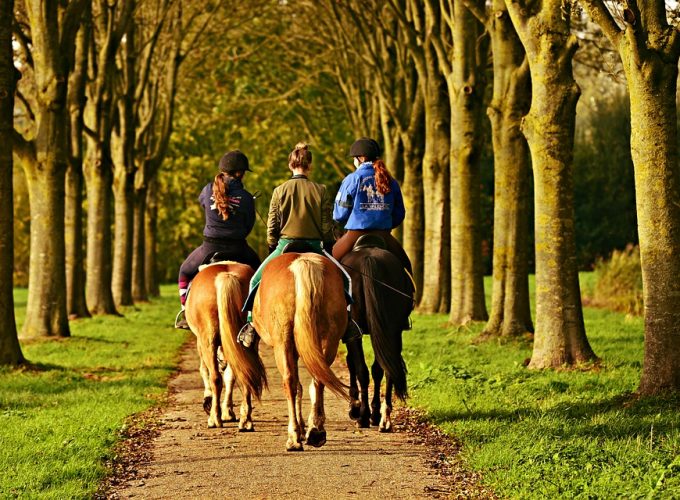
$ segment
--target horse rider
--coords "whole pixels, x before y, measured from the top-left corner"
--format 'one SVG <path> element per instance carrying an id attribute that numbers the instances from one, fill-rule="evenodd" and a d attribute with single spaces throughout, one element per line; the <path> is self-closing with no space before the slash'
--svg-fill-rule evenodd
<path id="1" fill-rule="evenodd" d="M 297 144 L 288 159 L 288 167 L 292 173 L 292 177 L 274 189 L 270 204 L 267 223 L 267 242 L 270 253 L 251 279 L 249 296 L 243 308 L 248 312 L 248 321 L 239 333 L 238 339 L 245 347 L 249 347 L 257 337 L 257 333 L 252 323 L 252 303 L 261 279 L 263 270 L 269 261 L 280 255 L 289 243 L 302 241 L 317 252 L 325 255 L 338 266 L 349 284 L 349 276 L 342 267 L 324 248 L 331 248 L 333 244 L 332 198 L 325 185 L 311 181 L 308 176 L 312 168 L 312 154 L 307 144 L 302 142 Z M 359 327 L 351 320 L 348 326 L 348 331 L 351 335 Z"/>
<path id="2" fill-rule="evenodd" d="M 246 238 L 253 228 L 255 220 L 255 208 L 253 195 L 243 187 L 243 180 L 247 171 L 251 171 L 248 159 L 245 154 L 238 150 L 233 150 L 223 155 L 219 162 L 219 171 L 212 182 L 208 183 L 201 191 L 198 200 L 205 213 L 205 224 L 203 232 L 203 243 L 190 254 L 180 267 L 178 280 L 181 309 L 176 318 L 175 328 L 189 329 L 184 314 L 186 300 L 190 282 L 198 274 L 199 266 L 213 255 L 219 252 L 223 260 L 231 260 L 248 265 L 255 269 L 259 267 L 261 261 L 256 252 L 248 245 Z"/>
<path id="3" fill-rule="evenodd" d="M 333 247 L 333 257 L 339 261 L 351 250 L 358 239 L 365 234 L 374 234 L 379 236 L 385 241 L 386 249 L 398 257 L 413 282 L 412 265 L 408 256 L 397 239 L 392 236 L 391 231 L 402 223 L 405 217 L 405 209 L 402 194 L 398 182 L 393 178 L 380 158 L 381 151 L 377 141 L 363 136 L 351 145 L 349 154 L 353 161 L 356 170 L 345 177 L 335 199 L 333 219 L 344 226 L 347 232 L 338 239 Z"/>

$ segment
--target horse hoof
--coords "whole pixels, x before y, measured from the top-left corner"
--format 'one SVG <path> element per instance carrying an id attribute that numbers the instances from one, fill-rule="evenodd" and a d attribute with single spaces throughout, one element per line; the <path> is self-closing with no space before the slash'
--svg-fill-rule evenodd
<path id="1" fill-rule="evenodd" d="M 300 443 L 293 443 L 289 440 L 286 446 L 286 450 L 289 452 L 303 451 L 303 445 Z"/>
<path id="2" fill-rule="evenodd" d="M 349 412 L 349 418 L 352 420 L 359 420 L 361 417 L 361 407 L 359 406 L 350 405 Z"/>
<path id="3" fill-rule="evenodd" d="M 392 422 L 385 424 L 380 423 L 382 424 L 379 427 L 379 432 L 384 433 L 388 433 L 392 432 L 393 429 L 391 423 Z"/>
<path id="4" fill-rule="evenodd" d="M 376 426 L 378 426 L 380 423 L 381 418 L 380 415 L 374 416 L 373 414 L 370 419 L 371 423 L 371 425 Z"/>
<path id="5" fill-rule="evenodd" d="M 208 428 L 222 428 L 223 426 L 222 422 L 221 420 L 215 421 L 208 420 Z"/>
<path id="6" fill-rule="evenodd" d="M 209 415 L 211 410 L 212 404 L 212 397 L 210 396 L 206 396 L 208 397 L 204 397 L 203 406 L 205 413 Z"/>
<path id="7" fill-rule="evenodd" d="M 369 419 L 361 419 L 356 421 L 356 427 L 359 428 L 370 428 L 370 423 Z"/>
<path id="8" fill-rule="evenodd" d="M 238 421 L 238 420 L 235 414 L 231 413 L 230 412 L 225 420 L 227 422 L 234 422 Z"/>
<path id="9" fill-rule="evenodd" d="M 254 432 L 254 427 L 252 422 L 248 422 L 244 424 L 239 423 L 238 432 Z"/>
<path id="10" fill-rule="evenodd" d="M 319 447 L 323 446 L 326 442 L 326 430 L 311 429 L 307 434 L 306 439 L 307 444 L 315 447 Z"/>

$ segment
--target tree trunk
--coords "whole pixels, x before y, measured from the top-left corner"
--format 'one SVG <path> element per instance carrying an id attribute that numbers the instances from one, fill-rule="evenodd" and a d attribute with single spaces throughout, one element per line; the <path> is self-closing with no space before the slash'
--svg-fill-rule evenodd
<path id="1" fill-rule="evenodd" d="M 478 46 L 481 42 L 481 26 L 462 2 L 454 2 L 454 22 L 452 27 L 453 43 L 453 56 L 447 80 L 450 102 L 451 124 L 451 142 L 450 146 L 451 166 L 450 198 L 451 202 L 451 299 L 449 320 L 452 324 L 462 325 L 472 321 L 480 321 L 488 319 L 485 301 L 481 241 L 481 199 L 480 161 L 483 144 L 483 103 L 485 87 L 485 61 L 478 60 L 478 53 L 485 59 L 486 51 Z"/>
<path id="2" fill-rule="evenodd" d="M 85 169 L 88 205 L 86 298 L 89 310 L 93 314 L 118 314 L 114 303 L 111 286 L 112 282 L 112 263 L 111 216 L 112 202 L 111 198 L 112 170 L 110 154 L 107 150 L 108 145 L 99 141 L 91 140 L 89 146 Z"/>
<path id="3" fill-rule="evenodd" d="M 596 359 L 585 335 L 575 249 L 572 166 L 576 105 L 581 91 L 573 78 L 571 61 L 577 46 L 577 40 L 570 32 L 561 0 L 545 0 L 540 10 L 527 19 L 517 3 L 506 3 L 529 60 L 532 85 L 532 100 L 529 114 L 525 117 L 522 128 L 530 147 L 535 183 L 536 286 L 536 329 L 532 356 L 529 367 L 535 369 L 556 367 L 590 361 Z"/>
<path id="4" fill-rule="evenodd" d="M 82 162 L 75 159 L 71 159 L 66 175 L 66 197 L 65 220 L 66 244 L 66 271 L 67 293 L 67 311 L 69 318 L 79 318 L 92 316 L 87 308 L 85 296 L 85 287 L 83 221 L 83 183 Z"/>
<path id="5" fill-rule="evenodd" d="M 113 278 L 112 285 L 114 300 L 117 305 L 133 305 L 132 280 L 132 261 L 134 225 L 134 199 L 133 174 L 128 173 L 125 168 L 116 168 L 113 185 L 115 213 L 114 225 L 115 229 L 114 244 Z"/>
<path id="6" fill-rule="evenodd" d="M 0 219 L 0 272 L 3 277 L 0 286 L 0 365 L 17 366 L 25 361 L 18 340 L 14 312 L 13 289 L 13 186 L 12 182 L 13 160 L 12 156 L 14 95 L 15 87 L 15 71 L 13 62 L 12 39 L 13 0 L 0 0 L 0 211 L 3 215 Z"/>
<path id="7" fill-rule="evenodd" d="M 84 187 L 83 170 L 83 114 L 85 103 L 85 85 L 87 58 L 87 51 L 89 36 L 89 23 L 85 22 L 82 26 L 77 36 L 76 43 L 76 63 L 74 69 L 69 76 L 68 100 L 70 147 L 69 163 L 66 175 L 65 236 L 66 252 L 67 311 L 69 318 L 91 316 L 87 308 L 85 296 L 84 248 L 83 225 L 83 191 Z"/>
<path id="8" fill-rule="evenodd" d="M 447 312 L 450 304 L 450 234 L 446 229 L 450 227 L 449 194 L 449 178 L 450 108 L 446 88 L 446 83 L 439 73 L 434 49 L 428 47 L 426 54 L 429 77 L 425 79 L 425 153 L 423 159 L 423 182 L 425 225 L 424 237 L 425 243 L 424 249 L 423 282 L 422 294 L 418 310 L 426 313 Z"/>
<path id="9" fill-rule="evenodd" d="M 416 288 L 416 304 L 421 300 L 423 290 L 424 230 L 424 204 L 422 171 L 423 165 L 424 127 L 424 101 L 420 92 L 412 110 L 411 125 L 402 140 L 403 144 L 404 166 L 404 178 L 401 186 L 407 215 L 404 221 L 403 238 L 404 249 L 411 260 Z"/>
<path id="10" fill-rule="evenodd" d="M 157 269 L 157 252 L 158 230 L 157 222 L 158 214 L 158 193 L 157 181 L 155 178 L 150 181 L 147 200 L 147 211 L 145 219 L 146 260 L 145 264 L 146 276 L 146 285 L 150 296 L 156 297 L 160 297 L 160 292 Z"/>
<path id="11" fill-rule="evenodd" d="M 147 212 L 147 187 L 135 188 L 133 227 L 133 240 L 132 287 L 133 299 L 136 301 L 147 301 L 148 297 L 146 265 L 146 239 L 145 234 L 147 230 L 146 222 Z"/>
<path id="12" fill-rule="evenodd" d="M 493 248 L 493 280 L 491 313 L 483 335 L 506 337 L 514 337 L 534 330 L 530 309 L 528 281 L 528 241 L 530 206 L 530 169 L 528 145 L 520 129 L 521 119 L 528 112 L 531 99 L 531 84 L 524 49 L 511 22 L 503 0 L 494 0 L 492 16 L 489 21 L 493 58 L 493 97 L 487 111 L 491 123 L 494 157 L 494 225 Z"/>
<path id="13" fill-rule="evenodd" d="M 678 165 L 676 87 L 678 75 L 678 56 L 664 58 L 650 52 L 641 68 L 633 62 L 630 52 L 624 54 L 624 64 L 630 93 L 631 113 L 631 148 L 635 171 L 636 201 L 642 270 L 645 323 L 645 351 L 639 392 L 645 396 L 667 391 L 680 391 L 680 284 L 678 280 L 680 273 L 680 172 Z"/>

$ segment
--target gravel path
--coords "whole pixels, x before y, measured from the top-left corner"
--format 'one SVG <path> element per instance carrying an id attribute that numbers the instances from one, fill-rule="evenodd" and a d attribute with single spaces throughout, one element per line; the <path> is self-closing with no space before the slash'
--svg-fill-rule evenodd
<path id="1" fill-rule="evenodd" d="M 104 496 L 111 498 L 287 498 L 338 499 L 351 498 L 404 498 L 489 497 L 489 493 L 479 486 L 476 477 L 460 469 L 446 456 L 457 453 L 455 447 L 429 426 L 416 424 L 406 409 L 395 412 L 395 433 L 381 435 L 376 428 L 357 429 L 347 416 L 346 403 L 331 394 L 326 395 L 326 405 L 328 442 L 319 449 L 307 446 L 302 454 L 285 452 L 287 413 L 280 376 L 275 366 L 272 351 L 267 345 L 261 347 L 270 383 L 270 391 L 264 394 L 262 403 L 256 403 L 253 414 L 255 433 L 239 433 L 235 423 L 226 423 L 223 429 L 208 429 L 206 416 L 202 409 L 202 384 L 198 370 L 198 360 L 193 341 L 183 354 L 180 374 L 172 380 L 170 403 L 156 420 L 158 431 L 149 445 L 129 445 L 126 452 L 144 456 L 128 469 L 125 477 L 113 478 Z M 301 373 L 305 395 L 303 406 L 305 417 L 310 407 L 306 392 L 310 379 L 303 367 Z M 347 382 L 346 370 L 336 362 L 334 369 Z M 240 403 L 240 394 L 234 398 Z"/>

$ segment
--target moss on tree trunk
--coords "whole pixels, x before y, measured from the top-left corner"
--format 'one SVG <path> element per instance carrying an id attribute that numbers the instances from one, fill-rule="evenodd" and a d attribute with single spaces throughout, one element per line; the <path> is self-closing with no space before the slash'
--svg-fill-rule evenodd
<path id="1" fill-rule="evenodd" d="M 493 97 L 487 111 L 491 124 L 494 159 L 494 217 L 492 302 L 490 316 L 483 335 L 506 337 L 514 337 L 534 329 L 530 311 L 528 280 L 528 238 L 530 214 L 530 166 L 528 145 L 520 129 L 521 119 L 528 112 L 531 99 L 531 84 L 524 49 L 513 26 L 503 0 L 494 0 L 492 13 L 486 21 L 491 38 L 493 56 Z"/>
<path id="2" fill-rule="evenodd" d="M 572 59 L 578 43 L 569 30 L 568 17 L 563 11 L 564 4 L 559 0 L 546 0 L 541 5 L 540 10 L 529 11 L 521 7 L 524 2 L 506 3 L 519 36 L 525 48 L 529 63 L 532 83 L 532 98 L 530 111 L 524 120 L 522 128 L 530 148 L 534 173 L 536 260 L 536 327 L 533 351 L 529 367 L 536 369 L 556 367 L 586 362 L 596 359 L 585 334 L 575 249 L 572 169 L 576 106 L 580 93 L 572 72 Z"/>

